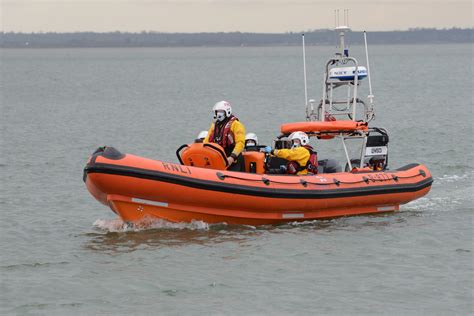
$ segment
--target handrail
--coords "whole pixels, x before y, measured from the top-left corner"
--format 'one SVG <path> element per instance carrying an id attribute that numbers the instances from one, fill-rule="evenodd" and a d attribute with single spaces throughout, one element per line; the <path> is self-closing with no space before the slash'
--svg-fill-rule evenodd
<path id="1" fill-rule="evenodd" d="M 185 144 L 181 146 L 176 150 L 176 154 L 179 161 L 181 165 L 184 165 L 183 161 L 182 161 L 180 153 L 183 148 L 188 147 L 190 146 L 187 144 Z"/>

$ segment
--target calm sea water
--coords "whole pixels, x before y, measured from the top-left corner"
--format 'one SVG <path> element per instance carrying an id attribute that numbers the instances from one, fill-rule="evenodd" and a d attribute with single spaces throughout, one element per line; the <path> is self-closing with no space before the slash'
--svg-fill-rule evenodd
<path id="1" fill-rule="evenodd" d="M 377 118 L 372 125 L 388 128 L 391 136 L 390 151 L 392 169 L 414 161 L 426 164 L 432 172 L 435 182 L 429 195 L 402 207 L 401 212 L 380 216 L 364 216 L 324 221 L 255 228 L 246 226 L 208 225 L 204 223 L 178 224 L 156 221 L 148 227 L 126 230 L 112 212 L 92 198 L 82 182 L 82 170 L 88 157 L 97 146 L 113 145 L 122 151 L 152 158 L 175 161 L 174 152 L 178 146 L 192 140 L 200 130 L 207 129 L 211 119 L 210 106 L 222 99 L 229 100 L 249 131 L 256 132 L 262 142 L 270 143 L 277 134 L 281 123 L 304 119 L 301 51 L 299 47 L 255 48 L 75 49 L 1 50 L 0 271 L 0 314 L 9 314 L 322 314 L 473 314 L 473 118 L 472 45 L 421 45 L 417 46 L 371 46 L 370 50 Z M 308 47 L 309 96 L 320 99 L 322 72 L 326 59 L 334 53 L 334 47 Z M 316 143 L 321 156 L 330 157 L 341 149 Z M 352 52 L 363 62 L 363 47 L 354 47 Z"/>

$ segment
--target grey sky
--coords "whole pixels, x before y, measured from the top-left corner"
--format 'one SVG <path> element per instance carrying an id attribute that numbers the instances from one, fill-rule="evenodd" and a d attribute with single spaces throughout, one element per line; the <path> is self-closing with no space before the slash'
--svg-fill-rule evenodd
<path id="1" fill-rule="evenodd" d="M 337 0 L 208 0 L 62 0 L 0 0 L 1 8 L 1 30 L 26 32 L 49 31 L 65 32 L 76 31 L 131 31 L 196 32 L 240 31 L 245 32 L 275 32 L 298 31 L 323 28 L 332 28 L 334 24 L 334 9 L 341 9 L 342 20 L 342 9 L 350 9 L 350 23 L 354 30 L 401 30 L 413 27 L 434 27 L 438 28 L 463 27 L 473 27 L 473 7 L 472 0 L 350 0 L 343 1 Z"/>

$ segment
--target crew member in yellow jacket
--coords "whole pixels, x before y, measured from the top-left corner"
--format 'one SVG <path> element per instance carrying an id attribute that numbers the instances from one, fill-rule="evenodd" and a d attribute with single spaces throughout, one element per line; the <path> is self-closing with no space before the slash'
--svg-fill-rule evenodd
<path id="1" fill-rule="evenodd" d="M 240 171 L 243 169 L 243 158 L 241 154 L 245 146 L 245 127 L 232 113 L 232 109 L 230 103 L 226 101 L 220 101 L 213 106 L 212 110 L 214 117 L 214 122 L 212 123 L 207 136 L 204 140 L 204 143 L 216 143 L 222 146 L 226 154 L 229 165 L 229 170 Z"/>
<path id="2" fill-rule="evenodd" d="M 309 172 L 313 173 L 317 173 L 317 157 L 313 149 L 309 144 L 309 138 L 306 133 L 298 131 L 291 134 L 289 139 L 292 143 L 292 149 L 273 149 L 269 146 L 265 147 L 265 152 L 269 153 L 277 157 L 288 160 L 288 163 L 286 167 L 286 173 L 295 175 L 305 175 Z"/>

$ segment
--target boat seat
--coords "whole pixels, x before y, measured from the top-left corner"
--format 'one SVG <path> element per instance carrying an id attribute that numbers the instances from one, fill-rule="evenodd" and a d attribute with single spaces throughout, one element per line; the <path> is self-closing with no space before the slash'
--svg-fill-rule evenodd
<path id="1" fill-rule="evenodd" d="M 228 164 L 227 157 L 223 149 L 220 145 L 213 143 L 195 143 L 191 144 L 187 144 L 180 146 L 176 152 L 179 162 L 183 165 L 205 168 L 219 170 L 227 170 Z"/>
<path id="2" fill-rule="evenodd" d="M 255 151 L 246 151 L 241 154 L 243 155 L 245 167 L 245 172 L 261 174 L 265 174 L 265 155 L 263 152 Z"/>

